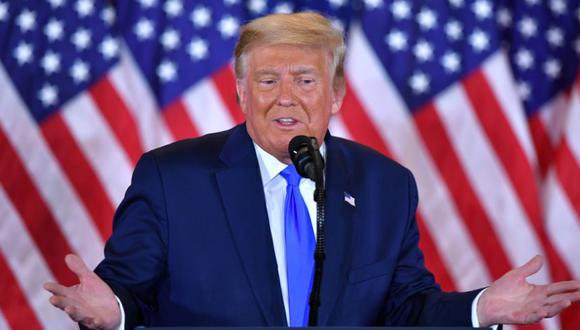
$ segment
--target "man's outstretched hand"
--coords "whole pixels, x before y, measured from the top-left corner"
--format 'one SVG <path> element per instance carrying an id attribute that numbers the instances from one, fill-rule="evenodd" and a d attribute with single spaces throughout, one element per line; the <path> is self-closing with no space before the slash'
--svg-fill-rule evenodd
<path id="1" fill-rule="evenodd" d="M 44 288 L 53 294 L 49 299 L 50 303 L 66 312 L 72 320 L 81 323 L 89 328 L 98 329 L 116 329 L 120 326 L 121 320 L 121 311 L 114 294 L 110 287 L 93 272 L 87 267 L 81 258 L 74 254 L 70 254 L 65 257 L 65 261 L 68 267 L 79 278 L 79 283 L 70 287 L 66 287 L 57 283 L 48 282 L 44 284 Z"/>
<path id="2" fill-rule="evenodd" d="M 526 282 L 527 277 L 537 272 L 541 269 L 543 262 L 541 256 L 535 256 L 523 266 L 513 269 L 494 282 L 482 295 L 478 303 L 477 310 L 480 326 L 487 326 L 495 324 L 528 324 L 535 323 L 545 318 L 553 317 L 575 302 L 580 301 L 580 281 L 566 281 L 543 285 L 536 285 Z"/>

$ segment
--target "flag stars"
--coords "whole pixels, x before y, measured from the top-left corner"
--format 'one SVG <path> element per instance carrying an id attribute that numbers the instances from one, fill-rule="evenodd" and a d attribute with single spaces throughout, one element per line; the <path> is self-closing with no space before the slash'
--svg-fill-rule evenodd
<path id="1" fill-rule="evenodd" d="M 506 8 L 500 8 L 497 13 L 497 20 L 500 25 L 504 28 L 508 28 L 511 26 L 512 22 L 512 15 L 510 10 Z"/>
<path id="2" fill-rule="evenodd" d="M 406 1 L 401 0 L 397 0 L 392 3 L 391 7 L 391 11 L 395 19 L 401 20 L 409 18 L 411 14 L 411 9 L 410 4 Z"/>
<path id="3" fill-rule="evenodd" d="M 563 0 L 551 0 L 549 3 L 550 10 L 555 14 L 558 15 L 563 15 L 565 14 L 567 9 L 566 6 L 566 2 Z"/>
<path id="4" fill-rule="evenodd" d="M 30 63 L 31 58 L 32 60 L 33 50 L 32 45 L 21 41 L 18 45 L 14 50 L 13 54 L 16 59 L 18 63 L 18 64 L 22 66 L 23 64 Z"/>
<path id="5" fill-rule="evenodd" d="M 480 52 L 486 50 L 489 46 L 489 38 L 486 33 L 478 29 L 477 28 L 469 37 L 469 42 L 475 51 Z"/>
<path id="6" fill-rule="evenodd" d="M 154 7 L 157 3 L 157 0 L 138 0 L 139 4 L 140 2 L 141 7 L 145 9 Z"/>
<path id="7" fill-rule="evenodd" d="M 223 0 L 224 4 L 227 6 L 231 6 L 237 4 L 238 4 L 239 0 Z"/>
<path id="8" fill-rule="evenodd" d="M 58 100 L 58 90 L 56 87 L 49 84 L 45 84 L 40 90 L 38 94 L 39 99 L 43 105 L 45 107 L 54 106 Z"/>
<path id="9" fill-rule="evenodd" d="M 329 4 L 334 8 L 338 8 L 344 6 L 346 1 L 347 0 L 328 0 Z"/>
<path id="10" fill-rule="evenodd" d="M 49 41 L 53 41 L 61 39 L 63 35 L 63 24 L 59 21 L 53 18 L 49 21 L 45 27 L 44 32 L 47 37 Z"/>
<path id="11" fill-rule="evenodd" d="M 462 39 L 461 38 L 463 34 L 462 29 L 463 31 L 462 25 L 457 21 L 450 21 L 446 24 L 445 29 L 445 31 L 449 39 L 453 41 L 458 41 L 456 40 Z"/>
<path id="12" fill-rule="evenodd" d="M 456 8 L 460 8 L 463 7 L 464 3 L 464 0 L 449 0 L 449 2 L 452 6 Z"/>
<path id="13" fill-rule="evenodd" d="M 207 27 L 211 22 L 211 12 L 208 8 L 201 6 L 195 8 L 191 15 L 191 19 L 195 27 L 200 28 Z"/>
<path id="14" fill-rule="evenodd" d="M 164 3 L 164 10 L 168 17 L 176 17 L 182 14 L 183 10 L 183 5 L 181 1 L 177 0 L 170 0 Z"/>
<path id="15" fill-rule="evenodd" d="M 417 18 L 417 22 L 422 30 L 430 30 L 436 27 L 437 23 L 437 17 L 433 10 L 426 8 L 424 8 L 418 13 Z"/>
<path id="16" fill-rule="evenodd" d="M 393 30 L 385 37 L 385 41 L 388 45 L 391 50 L 394 51 L 399 51 L 403 50 L 407 48 L 407 38 L 404 33 L 398 30 Z"/>
<path id="17" fill-rule="evenodd" d="M 423 62 L 425 62 L 431 60 L 433 56 L 433 48 L 430 43 L 429 43 L 424 40 L 420 40 L 422 41 L 417 42 L 413 49 L 414 54 L 418 61 Z"/>
<path id="18" fill-rule="evenodd" d="M 422 94 L 428 91 L 430 82 L 429 79 L 424 73 L 420 72 L 415 72 L 411 77 L 409 81 L 409 85 L 415 94 Z"/>
<path id="19" fill-rule="evenodd" d="M 80 83 L 85 82 L 88 80 L 89 76 L 89 68 L 88 64 L 80 60 L 76 60 L 74 64 L 71 67 L 69 73 L 72 78 L 77 84 Z"/>
<path id="20" fill-rule="evenodd" d="M 55 8 L 59 8 L 60 7 L 64 4 L 65 0 L 48 0 L 48 1 L 53 9 Z"/>
<path id="21" fill-rule="evenodd" d="M 556 27 L 552 27 L 547 31 L 546 36 L 547 39 L 550 44 L 554 47 L 559 47 L 563 45 L 563 33 L 561 29 Z"/>
<path id="22" fill-rule="evenodd" d="M 531 94 L 531 89 L 529 84 L 523 81 L 520 81 L 517 85 L 517 91 L 521 98 L 525 100 L 529 99 L 529 98 Z"/>
<path id="23" fill-rule="evenodd" d="M 106 37 L 99 46 L 99 51 L 106 60 L 108 60 L 112 59 L 118 55 L 119 49 L 119 45 L 117 41 L 113 38 L 111 37 Z"/>
<path id="24" fill-rule="evenodd" d="M 525 17 L 521 19 L 518 25 L 518 29 L 520 32 L 524 37 L 529 38 L 534 37 L 537 32 L 537 25 L 535 21 L 531 18 L 529 17 Z"/>
<path id="25" fill-rule="evenodd" d="M 16 18 L 16 23 L 19 27 L 22 33 L 29 31 L 35 28 L 36 24 L 35 19 L 36 21 L 36 14 L 33 12 L 27 9 L 26 9 Z"/>
<path id="26" fill-rule="evenodd" d="M 365 8 L 368 10 L 373 10 L 383 6 L 383 0 L 364 0 Z"/>
<path id="27" fill-rule="evenodd" d="M 101 14 L 101 18 L 108 26 L 112 26 L 115 20 L 115 12 L 111 6 L 108 6 L 102 10 Z"/>
<path id="28" fill-rule="evenodd" d="M 165 60 L 158 66 L 157 70 L 157 74 L 160 80 L 165 83 L 171 81 L 175 80 L 177 76 L 177 72 L 175 64 L 173 62 L 166 60 Z"/>
<path id="29" fill-rule="evenodd" d="M 263 14 L 267 7 L 267 4 L 265 0 L 250 0 L 247 4 L 247 9 L 255 15 Z"/>
<path id="30" fill-rule="evenodd" d="M 454 73 L 458 72 L 461 66 L 461 62 L 460 58 L 458 54 L 454 52 L 447 52 L 441 59 L 441 64 L 445 69 L 448 73 Z"/>
<path id="31" fill-rule="evenodd" d="M 233 17 L 229 15 L 222 17 L 222 19 L 218 22 L 218 27 L 217 27 L 223 38 L 230 38 L 236 35 L 236 34 L 238 30 L 239 26 L 238 20 Z"/>
<path id="32" fill-rule="evenodd" d="M 91 34 L 89 30 L 80 28 L 82 29 L 77 30 L 72 36 L 72 40 L 71 41 L 75 46 L 78 51 L 83 50 L 87 48 L 91 43 Z"/>
<path id="33" fill-rule="evenodd" d="M 208 56 L 208 43 L 204 40 L 200 38 L 194 38 L 189 44 L 187 50 L 193 61 L 198 61 L 204 59 Z"/>
<path id="34" fill-rule="evenodd" d="M 61 61 L 60 57 L 57 53 L 50 51 L 48 51 L 43 57 L 40 62 L 41 67 L 42 67 L 47 75 L 53 74 L 59 70 Z"/>
<path id="35" fill-rule="evenodd" d="M 478 0 L 473 3 L 472 8 L 473 11 L 476 17 L 480 20 L 484 20 L 492 17 L 493 11 L 492 4 L 487 0 Z"/>
<path id="36" fill-rule="evenodd" d="M 94 11 L 94 4 L 92 0 L 78 0 L 75 5 L 75 9 L 79 17 L 85 17 L 91 15 Z"/>
<path id="37" fill-rule="evenodd" d="M 169 29 L 165 31 L 164 31 L 160 37 L 160 41 L 165 50 L 173 50 L 177 48 L 180 44 L 180 36 L 179 32 L 174 29 Z"/>
<path id="38" fill-rule="evenodd" d="M 529 50 L 524 48 L 525 49 L 520 49 L 515 55 L 514 60 L 516 64 L 520 69 L 525 71 L 529 69 L 533 66 L 534 62 L 534 58 L 532 54 Z"/>
<path id="39" fill-rule="evenodd" d="M 561 66 L 560 62 L 553 58 L 547 60 L 544 64 L 543 69 L 545 74 L 552 79 L 555 79 L 559 77 L 561 70 Z"/>
<path id="40" fill-rule="evenodd" d="M 282 2 L 275 6 L 273 10 L 274 13 L 283 14 L 287 14 L 292 12 L 293 10 L 293 5 L 287 2 Z"/>
<path id="41" fill-rule="evenodd" d="M 0 2 L 0 21 L 5 21 L 8 16 L 8 4 L 3 2 Z"/>
<path id="42" fill-rule="evenodd" d="M 145 18 L 141 18 L 136 24 L 134 27 L 134 32 L 139 40 L 141 40 L 141 41 L 150 39 L 153 36 L 154 28 L 153 24 L 151 20 Z"/>

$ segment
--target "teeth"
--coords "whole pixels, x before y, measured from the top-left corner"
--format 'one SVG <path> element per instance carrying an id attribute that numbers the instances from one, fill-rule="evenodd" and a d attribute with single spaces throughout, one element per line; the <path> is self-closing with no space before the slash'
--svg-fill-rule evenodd
<path id="1" fill-rule="evenodd" d="M 281 118 L 279 119 L 278 120 L 278 121 L 284 124 L 291 124 L 297 121 L 291 118 Z"/>

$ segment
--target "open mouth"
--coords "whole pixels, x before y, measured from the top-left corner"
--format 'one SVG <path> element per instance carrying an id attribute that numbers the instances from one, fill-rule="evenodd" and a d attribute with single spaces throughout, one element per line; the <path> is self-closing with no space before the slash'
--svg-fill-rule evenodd
<path id="1" fill-rule="evenodd" d="M 291 127 L 299 123 L 296 119 L 289 117 L 283 117 L 275 120 L 279 125 L 286 127 Z"/>

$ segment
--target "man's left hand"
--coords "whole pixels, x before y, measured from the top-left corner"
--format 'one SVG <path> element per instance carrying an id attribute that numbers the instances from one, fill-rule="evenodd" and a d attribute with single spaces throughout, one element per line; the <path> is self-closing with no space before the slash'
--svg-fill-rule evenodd
<path id="1" fill-rule="evenodd" d="M 482 295 L 478 303 L 477 312 L 480 326 L 489 326 L 495 324 L 529 324 L 538 322 L 544 318 L 553 317 L 576 301 L 580 301 L 580 281 L 572 280 L 543 285 L 537 285 L 527 282 L 526 278 L 540 270 L 543 263 L 542 257 L 536 255 L 523 266 L 513 269 L 494 282 Z"/>

